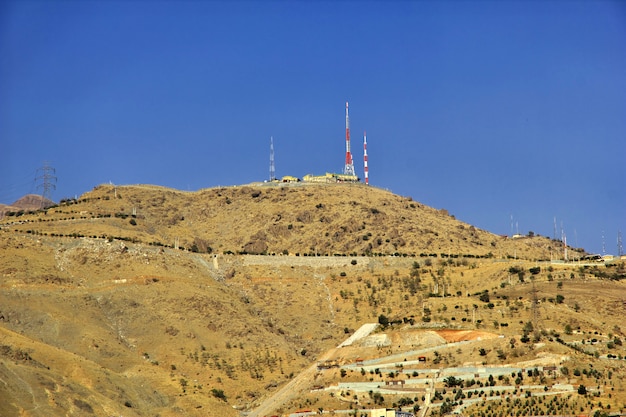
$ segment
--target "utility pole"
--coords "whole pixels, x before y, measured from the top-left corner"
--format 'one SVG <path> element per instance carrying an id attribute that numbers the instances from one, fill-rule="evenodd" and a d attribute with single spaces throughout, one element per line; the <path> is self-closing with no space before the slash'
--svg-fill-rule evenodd
<path id="1" fill-rule="evenodd" d="M 44 208 L 45 200 L 51 200 L 52 190 L 56 190 L 56 184 L 57 178 L 55 175 L 55 169 L 51 167 L 47 161 L 44 161 L 43 166 L 37 170 L 37 175 L 35 179 L 37 181 L 41 181 L 41 183 L 37 185 L 38 190 L 40 187 L 42 190 L 41 208 Z"/>
<path id="2" fill-rule="evenodd" d="M 534 279 L 532 279 L 531 302 L 532 300 L 532 319 L 534 330 L 538 332 L 539 326 L 539 318 L 540 320 L 538 292 L 536 288 Z"/>

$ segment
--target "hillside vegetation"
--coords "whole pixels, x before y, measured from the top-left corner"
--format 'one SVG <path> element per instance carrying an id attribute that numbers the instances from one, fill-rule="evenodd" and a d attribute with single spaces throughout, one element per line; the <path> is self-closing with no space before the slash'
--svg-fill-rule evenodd
<path id="1" fill-rule="evenodd" d="M 108 236 L 160 246 L 181 247 L 199 252 L 222 253 L 316 255 L 466 255 L 486 257 L 546 260 L 562 257 L 562 243 L 540 237 L 527 237 L 514 240 L 493 234 L 457 220 L 444 209 L 437 210 L 416 202 L 412 198 L 398 196 L 383 190 L 359 184 L 275 184 L 271 183 L 185 192 L 154 186 L 99 186 L 75 200 L 64 200 L 60 206 L 46 210 L 44 216 L 21 216 L 23 223 L 18 229 L 51 235 L 91 237 Z"/>
<path id="2" fill-rule="evenodd" d="M 78 198 L 41 211 L 6 214 L 0 225 L 0 416 L 118 416 L 225 416 L 286 414 L 302 409 L 322 411 L 403 405 L 434 416 L 460 406 L 442 376 L 438 381 L 429 370 L 468 365 L 543 367 L 524 380 L 540 388 L 519 388 L 508 398 L 470 405 L 468 397 L 464 414 L 495 417 L 508 408 L 538 412 L 549 407 L 514 402 L 548 391 L 563 414 L 610 413 L 626 405 L 623 316 L 626 312 L 623 264 L 588 266 L 545 262 L 563 252 L 560 243 L 539 236 L 511 239 L 488 233 L 408 198 L 360 185 L 288 185 L 262 184 L 184 192 L 153 186 L 100 186 Z M 412 394 L 341 388 L 340 383 L 415 382 L 422 374 L 429 382 L 417 383 Z M 344 348 L 336 347 L 365 323 L 380 323 L 378 330 Z M 559 384 L 589 387 L 589 394 L 556 390 Z M 490 379 L 477 371 L 474 389 Z M 511 375 L 491 386 L 516 385 Z M 427 363 L 417 363 L 417 356 L 426 356 Z M 406 373 L 396 365 L 406 360 Z M 569 248 L 570 257 L 582 253 Z"/>

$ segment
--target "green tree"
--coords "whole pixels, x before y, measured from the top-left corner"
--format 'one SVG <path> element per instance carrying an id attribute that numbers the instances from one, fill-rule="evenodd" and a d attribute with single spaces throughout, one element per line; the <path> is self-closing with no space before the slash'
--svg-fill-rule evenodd
<path id="1" fill-rule="evenodd" d="M 213 396 L 226 402 L 227 400 L 227 398 L 223 390 L 215 388 L 214 387 L 211 391 L 211 392 Z"/>
<path id="2" fill-rule="evenodd" d="M 463 384 L 463 380 L 461 379 L 456 378 L 453 376 L 449 376 L 444 379 L 444 385 L 448 388 L 453 388 L 457 386 L 462 386 Z"/>
<path id="3" fill-rule="evenodd" d="M 453 406 L 449 399 L 447 399 L 441 404 L 440 411 L 440 415 L 442 416 L 451 413 L 453 409 Z"/>

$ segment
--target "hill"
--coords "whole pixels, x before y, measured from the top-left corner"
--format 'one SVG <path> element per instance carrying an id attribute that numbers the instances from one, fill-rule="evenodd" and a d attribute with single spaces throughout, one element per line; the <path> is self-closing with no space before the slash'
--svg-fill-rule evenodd
<path id="1" fill-rule="evenodd" d="M 500 391 L 516 385 L 510 369 L 537 369 L 537 375 L 525 376 L 510 400 L 549 393 L 563 409 L 580 414 L 624 408 L 625 375 L 622 320 L 625 310 L 624 264 L 596 265 L 549 263 L 561 245 L 543 237 L 504 238 L 465 224 L 444 212 L 383 190 L 357 185 L 280 186 L 261 184 L 186 192 L 151 186 L 100 186 L 80 197 L 42 211 L 4 217 L 0 226 L 0 415 L 53 416 L 58 415 L 193 416 L 286 415 L 299 409 L 325 410 L 392 406 L 401 402 L 435 415 L 448 405 L 441 395 L 451 375 L 469 381 L 460 370 L 463 366 L 480 366 L 471 377 L 484 386 L 497 367 L 510 375 L 494 384 Z M 466 414 L 482 415 L 488 405 L 465 399 Z M 563 386 L 588 385 L 591 394 L 575 399 Z M 356 330 L 368 322 L 383 325 L 369 335 Z M 506 410 L 505 397 L 490 403 Z M 394 381 L 410 390 L 385 388 Z M 342 348 L 336 347 L 354 333 L 354 339 Z"/>
<path id="2" fill-rule="evenodd" d="M 47 208 L 55 205 L 54 202 L 39 195 L 29 194 L 22 197 L 10 205 L 0 204 L 0 218 L 8 213 L 16 214 L 21 211 L 21 212 L 34 211 L 39 210 L 43 208 Z"/>
<path id="3" fill-rule="evenodd" d="M 259 184 L 253 185 L 201 190 L 197 192 L 185 192 L 154 186 L 99 186 L 75 200 L 64 200 L 60 206 L 47 210 L 43 218 L 36 218 L 37 226 L 33 231 L 58 235 L 109 236 L 161 246 L 190 248 L 197 252 L 224 253 L 315 255 L 422 255 L 443 254 L 504 258 L 549 259 L 562 257 L 562 243 L 538 236 L 515 239 L 495 235 L 458 220 L 444 209 L 438 210 L 425 206 L 408 197 L 397 196 L 387 191 L 359 184 Z M 572 257 L 577 256 L 570 247 Z"/>

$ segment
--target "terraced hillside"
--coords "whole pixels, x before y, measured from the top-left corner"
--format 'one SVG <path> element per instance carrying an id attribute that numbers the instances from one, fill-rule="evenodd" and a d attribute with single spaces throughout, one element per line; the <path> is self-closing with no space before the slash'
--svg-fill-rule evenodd
<path id="1" fill-rule="evenodd" d="M 98 237 L 107 236 L 162 246 L 181 247 L 200 252 L 309 255 L 409 255 L 432 254 L 467 255 L 502 258 L 548 259 L 561 257 L 562 244 L 542 237 L 511 239 L 493 234 L 457 220 L 443 209 L 437 210 L 416 202 L 412 198 L 398 196 L 383 190 L 359 184 L 270 184 L 208 189 L 195 192 L 184 192 L 153 186 L 99 186 L 75 200 L 67 200 L 41 214 L 5 217 L 5 221 L 19 220 L 19 224 L 11 225 L 17 230 L 52 235 Z M 576 253 L 570 247 L 570 257 L 577 257 Z"/>
<path id="2" fill-rule="evenodd" d="M 538 404 L 539 393 L 550 393 L 551 407 L 578 414 L 608 413 L 625 408 L 626 370 L 623 322 L 626 311 L 625 264 L 591 265 L 542 262 L 560 249 L 558 243 L 541 237 L 506 239 L 455 220 L 450 215 L 388 192 L 356 185 L 294 186 L 253 185 L 188 193 L 153 186 L 101 187 L 46 211 L 5 216 L 0 225 L 0 415 L 5 416 L 180 416 L 288 415 L 300 408 L 320 412 L 399 406 L 431 415 L 454 410 L 477 416 L 548 411 Z M 544 375 L 524 374 L 520 386 L 509 391 L 518 376 L 496 381 L 498 396 L 478 391 L 489 382 L 489 372 L 477 371 L 473 386 L 463 387 L 462 395 L 489 399 L 478 403 L 452 394 L 449 376 L 470 381 L 461 369 L 465 366 L 525 369 L 531 366 L 549 367 Z M 365 323 L 382 324 L 373 334 L 343 347 L 338 346 Z M 414 393 L 385 391 L 392 381 L 417 389 Z M 361 391 L 342 384 L 381 386 Z M 287 396 L 276 395 L 294 380 L 293 389 Z M 589 388 L 589 394 L 577 394 L 579 385 Z M 563 383 L 576 390 L 557 390 Z"/>

